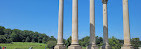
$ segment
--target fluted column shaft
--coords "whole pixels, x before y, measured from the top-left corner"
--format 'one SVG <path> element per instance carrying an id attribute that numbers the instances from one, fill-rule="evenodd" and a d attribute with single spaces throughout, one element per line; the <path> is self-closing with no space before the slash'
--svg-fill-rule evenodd
<path id="1" fill-rule="evenodd" d="M 111 48 L 108 41 L 108 21 L 107 8 L 107 4 L 108 0 L 102 0 L 103 6 L 103 41 L 104 45 L 103 45 L 102 49 L 111 49 Z"/>
<path id="2" fill-rule="evenodd" d="M 56 49 L 66 49 L 65 45 L 64 47 L 63 38 L 63 17 L 64 5 L 64 0 L 59 0 L 59 15 L 58 19 L 59 17 L 58 22 L 58 36 L 57 45 L 53 48 Z"/>
<path id="3" fill-rule="evenodd" d="M 95 39 L 96 41 L 95 36 L 95 7 L 94 0 L 90 0 L 90 44 L 95 45 L 96 45 Z"/>
<path id="4" fill-rule="evenodd" d="M 103 4 L 103 35 L 104 41 L 103 39 L 104 43 L 104 44 L 109 45 L 108 42 L 108 24 L 107 11 L 107 4 Z"/>
<path id="5" fill-rule="evenodd" d="M 68 49 L 81 49 L 83 48 L 79 45 L 78 40 L 78 0 L 72 0 L 72 42 L 70 46 L 69 45 Z"/>
<path id="6" fill-rule="evenodd" d="M 64 0 L 59 0 L 59 14 L 58 27 L 58 40 L 57 44 L 62 45 L 63 45 L 63 14 L 64 4 Z"/>
<path id="7" fill-rule="evenodd" d="M 131 45 L 130 42 L 130 33 L 129 20 L 129 13 L 128 4 L 128 0 L 123 0 L 123 27 L 124 31 L 123 29 L 124 33 L 124 45 Z"/>
<path id="8" fill-rule="evenodd" d="M 79 44 L 78 41 L 78 0 L 73 0 L 72 13 L 72 44 Z"/>
<path id="9" fill-rule="evenodd" d="M 88 46 L 87 49 L 98 49 L 98 46 L 96 44 L 95 31 L 95 6 L 94 1 L 96 0 L 90 0 L 90 41 Z"/>
<path id="10" fill-rule="evenodd" d="M 81 49 L 83 48 L 79 45 L 78 40 L 78 0 L 72 0 L 72 42 L 70 46 L 69 45 L 68 49 Z"/>
<path id="11" fill-rule="evenodd" d="M 130 33 L 129 20 L 129 13 L 128 4 L 128 0 L 123 0 L 123 26 L 124 38 L 124 45 L 120 48 L 123 49 L 135 49 L 131 46 L 130 41 Z"/>

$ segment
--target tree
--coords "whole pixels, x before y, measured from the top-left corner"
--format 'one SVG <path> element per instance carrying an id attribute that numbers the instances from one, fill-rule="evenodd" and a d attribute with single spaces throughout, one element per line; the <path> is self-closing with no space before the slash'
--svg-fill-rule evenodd
<path id="1" fill-rule="evenodd" d="M 9 37 L 11 38 L 13 42 L 22 42 L 23 37 L 21 31 L 22 33 L 22 31 L 18 29 L 14 29 L 12 32 L 11 36 Z"/>
<path id="2" fill-rule="evenodd" d="M 16 43 L 18 35 L 14 32 L 13 31 L 10 37 L 14 43 L 15 41 Z"/>
<path id="3" fill-rule="evenodd" d="M 79 40 L 79 44 L 84 47 L 88 46 L 89 44 L 90 39 L 89 41 L 90 37 L 88 36 L 85 37 Z"/>
<path id="4" fill-rule="evenodd" d="M 46 43 L 47 42 L 47 38 L 45 36 L 42 40 L 42 43 Z"/>
<path id="5" fill-rule="evenodd" d="M 141 46 L 141 40 L 140 42 L 140 48 Z"/>
<path id="6" fill-rule="evenodd" d="M 49 38 L 50 37 L 45 34 L 41 34 L 42 36 L 42 43 L 46 43 L 49 39 Z M 55 40 L 56 40 L 56 39 L 55 38 Z"/>
<path id="7" fill-rule="evenodd" d="M 132 38 L 131 41 L 131 45 L 135 48 L 133 49 L 138 49 L 139 45 L 140 47 L 139 41 L 140 43 L 140 39 L 138 38 Z"/>
<path id="8" fill-rule="evenodd" d="M 70 46 L 71 44 L 71 38 L 73 37 L 70 36 L 65 43 L 66 47 Z"/>
<path id="9" fill-rule="evenodd" d="M 57 41 L 55 37 L 54 39 L 54 36 L 51 36 L 49 40 L 56 41 Z"/>
<path id="10" fill-rule="evenodd" d="M 113 37 L 109 39 L 109 43 L 112 48 L 113 49 L 120 49 L 121 47 L 121 43 L 120 45 L 119 40 L 114 37 Z"/>
<path id="11" fill-rule="evenodd" d="M 35 43 L 36 42 L 38 42 L 39 33 L 37 32 L 35 32 L 33 36 L 34 36 Z"/>
<path id="12" fill-rule="evenodd" d="M 118 39 L 120 44 L 123 45 L 124 44 L 124 40 Z"/>
<path id="13" fill-rule="evenodd" d="M 0 35 L 0 43 L 5 43 L 6 42 L 6 38 L 5 35 Z"/>
<path id="14" fill-rule="evenodd" d="M 49 49 L 53 49 L 55 47 L 56 43 L 56 41 L 49 41 L 47 42 L 47 46 Z"/>
<path id="15" fill-rule="evenodd" d="M 6 39 L 6 43 L 11 43 L 13 41 L 10 39 Z"/>
<path id="16" fill-rule="evenodd" d="M 65 39 L 63 39 L 63 40 L 64 46 L 67 40 Z"/>
<path id="17" fill-rule="evenodd" d="M 0 27 L 0 35 L 4 35 L 4 33 L 5 27 L 1 26 Z"/>
<path id="18" fill-rule="evenodd" d="M 6 39 L 9 39 L 12 32 L 12 30 L 10 29 L 5 29 L 4 32 L 6 34 L 4 34 L 6 37 Z"/>
<path id="19" fill-rule="evenodd" d="M 34 37 L 31 42 L 35 42 L 35 41 Z"/>
<path id="20" fill-rule="evenodd" d="M 30 42 L 30 38 L 28 36 L 25 41 L 26 42 Z"/>
<path id="21" fill-rule="evenodd" d="M 6 43 L 15 42 L 34 42 L 45 43 L 50 40 L 55 41 L 57 40 L 52 36 L 50 37 L 45 34 L 42 34 L 40 33 L 27 30 L 22 30 L 16 29 L 10 30 L 12 29 L 6 29 L 5 27 L 1 26 L 0 27 L 0 35 L 3 35 L 0 37 L 1 39 L 1 41 L 3 40 L 6 42 L 1 42 L 0 43 L 3 43 L 8 42 Z M 6 39 L 6 40 L 5 41 L 5 39 Z"/>
<path id="22" fill-rule="evenodd" d="M 103 38 L 101 37 L 96 36 L 96 43 L 98 46 L 102 46 L 103 44 Z"/>
<path id="23" fill-rule="evenodd" d="M 43 35 L 39 33 L 38 42 L 38 43 L 42 43 L 43 36 L 41 36 Z"/>

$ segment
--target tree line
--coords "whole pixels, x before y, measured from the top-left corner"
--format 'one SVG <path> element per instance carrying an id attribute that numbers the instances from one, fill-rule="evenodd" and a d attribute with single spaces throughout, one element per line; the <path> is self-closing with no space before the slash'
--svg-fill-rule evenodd
<path id="1" fill-rule="evenodd" d="M 27 30 L 23 30 L 15 29 L 11 30 L 13 29 L 6 29 L 5 27 L 1 26 L 0 27 L 0 43 L 5 43 L 18 42 L 34 42 L 43 43 L 47 43 L 47 41 L 51 40 L 55 41 L 57 40 L 53 37 L 55 36 L 52 36 L 50 37 L 45 34 L 42 34 L 40 33 Z"/>
<path id="2" fill-rule="evenodd" d="M 44 34 L 40 33 L 27 30 L 12 29 L 8 29 L 2 26 L 0 26 L 0 43 L 4 43 L 19 42 L 35 42 L 48 44 L 47 45 L 48 48 L 52 48 L 56 45 L 57 41 L 56 37 L 55 39 L 54 36 L 47 36 L 47 35 L 43 33 Z M 112 48 L 113 49 L 120 49 L 124 42 L 123 40 L 115 38 L 116 37 L 113 37 L 108 39 L 109 41 L 109 43 Z M 83 47 L 87 47 L 89 44 L 90 38 L 91 37 L 87 36 L 81 39 L 79 39 L 79 44 Z M 135 49 L 138 49 L 139 46 L 141 46 L 141 42 L 139 38 L 132 38 L 131 41 L 131 45 L 134 46 Z M 101 37 L 96 36 L 96 43 L 98 46 L 102 46 L 103 44 L 103 38 Z M 63 41 L 66 47 L 70 46 L 71 44 L 71 35 L 68 39 L 64 39 Z"/>
<path id="3" fill-rule="evenodd" d="M 124 43 L 124 40 L 120 39 L 118 39 L 113 36 L 114 37 L 107 39 L 109 40 L 109 44 L 112 48 L 113 49 L 121 49 L 121 45 L 122 47 Z M 132 38 L 131 41 L 131 45 L 135 48 L 133 49 L 138 49 L 138 47 L 141 47 L 141 42 L 139 38 Z M 79 39 L 79 44 L 83 47 L 87 47 L 89 44 L 90 39 L 89 41 L 90 37 L 88 36 L 85 37 L 81 39 Z M 96 36 L 96 45 L 100 46 L 99 47 L 103 45 L 103 38 L 101 37 Z M 66 46 L 67 47 L 71 45 L 71 35 L 66 41 L 64 38 L 64 42 Z"/>

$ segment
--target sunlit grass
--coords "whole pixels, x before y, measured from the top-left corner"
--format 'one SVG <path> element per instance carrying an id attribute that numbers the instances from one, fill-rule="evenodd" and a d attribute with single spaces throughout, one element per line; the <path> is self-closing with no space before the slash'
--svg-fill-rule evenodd
<path id="1" fill-rule="evenodd" d="M 33 47 L 33 49 L 45 49 L 45 45 L 46 47 L 47 45 L 42 43 L 38 43 L 26 42 L 14 42 L 10 44 L 0 44 L 0 46 L 3 46 L 1 47 L 6 46 L 7 49 L 29 49 L 29 47 Z"/>

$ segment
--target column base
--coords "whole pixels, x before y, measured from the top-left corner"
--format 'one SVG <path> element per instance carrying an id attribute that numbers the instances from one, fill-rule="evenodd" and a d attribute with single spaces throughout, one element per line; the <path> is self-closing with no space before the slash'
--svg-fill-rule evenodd
<path id="1" fill-rule="evenodd" d="M 65 49 L 67 48 L 63 45 L 57 45 L 53 48 L 56 49 Z"/>
<path id="2" fill-rule="evenodd" d="M 71 45 L 67 48 L 70 49 L 81 49 L 83 48 L 79 45 Z"/>
<path id="3" fill-rule="evenodd" d="M 111 49 L 110 45 L 104 45 L 103 44 L 102 49 Z"/>
<path id="4" fill-rule="evenodd" d="M 97 45 L 93 45 L 91 44 L 87 46 L 87 49 L 99 49 Z"/>
<path id="5" fill-rule="evenodd" d="M 122 49 L 135 49 L 130 45 L 125 45 L 120 48 Z"/>

